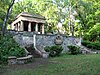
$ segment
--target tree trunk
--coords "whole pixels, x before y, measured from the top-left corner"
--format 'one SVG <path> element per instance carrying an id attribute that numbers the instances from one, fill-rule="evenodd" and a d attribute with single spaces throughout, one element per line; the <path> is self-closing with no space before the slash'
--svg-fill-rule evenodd
<path id="1" fill-rule="evenodd" d="M 72 32 L 72 36 L 74 36 L 74 25 L 70 26 L 72 27 L 71 32 L 72 30 L 71 34 Z"/>
<path id="2" fill-rule="evenodd" d="M 8 9 L 7 12 L 7 13 L 4 20 L 2 27 L 2 35 L 6 34 L 5 33 L 5 32 L 7 25 L 7 21 L 9 17 L 11 10 L 15 0 L 12 0 L 11 4 L 10 4 Z"/>

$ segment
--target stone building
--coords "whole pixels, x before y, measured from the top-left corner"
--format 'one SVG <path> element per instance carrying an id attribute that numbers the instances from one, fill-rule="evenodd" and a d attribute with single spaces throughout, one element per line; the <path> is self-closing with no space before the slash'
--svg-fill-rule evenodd
<path id="1" fill-rule="evenodd" d="M 11 30 L 20 31 L 33 32 L 35 32 L 39 34 L 44 34 L 44 28 L 45 18 L 43 16 L 34 14 L 35 15 L 30 14 L 26 12 L 21 12 L 23 13 L 20 13 L 12 23 L 11 26 Z"/>

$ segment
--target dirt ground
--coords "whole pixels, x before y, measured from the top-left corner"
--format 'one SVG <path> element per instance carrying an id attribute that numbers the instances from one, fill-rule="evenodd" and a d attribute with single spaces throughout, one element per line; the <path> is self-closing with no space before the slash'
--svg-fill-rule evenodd
<path id="1" fill-rule="evenodd" d="M 29 63 L 25 64 L 22 64 L 18 65 L 20 64 L 14 65 L 9 65 L 4 67 L 0 69 L 0 75 L 7 75 L 8 72 L 13 71 L 17 69 L 27 69 L 25 68 L 30 69 L 34 69 L 40 65 L 47 64 L 51 63 L 47 60 L 49 59 L 38 58 L 34 58 L 36 59 L 33 59 L 33 61 Z"/>

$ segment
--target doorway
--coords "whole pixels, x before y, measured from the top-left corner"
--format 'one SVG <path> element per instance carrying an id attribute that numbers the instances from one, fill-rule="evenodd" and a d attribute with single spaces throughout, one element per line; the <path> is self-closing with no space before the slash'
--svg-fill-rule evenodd
<path id="1" fill-rule="evenodd" d="M 28 27 L 29 23 L 28 21 L 23 21 L 24 25 L 23 23 L 24 27 L 24 31 L 28 31 Z"/>

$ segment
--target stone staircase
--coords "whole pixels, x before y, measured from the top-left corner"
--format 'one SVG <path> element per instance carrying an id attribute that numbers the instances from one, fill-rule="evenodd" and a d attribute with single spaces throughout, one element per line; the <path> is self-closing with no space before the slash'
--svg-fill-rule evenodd
<path id="1" fill-rule="evenodd" d="M 29 47 L 25 47 L 25 48 L 29 53 L 30 54 L 34 56 L 32 57 L 38 58 L 42 56 L 34 49 L 33 49 L 31 45 Z"/>
<path id="2" fill-rule="evenodd" d="M 42 56 L 40 57 L 47 58 L 48 58 L 49 54 L 49 53 L 45 51 L 43 46 L 41 45 L 36 45 L 35 50 Z"/>
<path id="3" fill-rule="evenodd" d="M 80 46 L 79 46 L 82 53 L 83 54 L 96 54 L 96 52 L 91 50 L 91 49 L 88 48 L 82 45 Z"/>
<path id="4" fill-rule="evenodd" d="M 74 41 L 77 46 L 79 46 L 82 53 L 83 54 L 93 54 L 98 53 L 96 51 L 92 51 L 92 50 L 82 45 L 81 42 L 82 38 L 79 38 Z"/>
<path id="5" fill-rule="evenodd" d="M 34 55 L 32 56 L 36 58 L 42 58 L 40 57 L 44 58 L 48 58 L 49 53 L 47 53 L 41 45 L 36 45 L 36 48 L 35 46 L 33 50 L 32 45 L 25 47 L 26 51 L 27 49 L 28 54 Z"/>
<path id="6" fill-rule="evenodd" d="M 16 35 L 13 37 L 18 44 L 23 48 L 25 49 L 26 54 L 30 54 L 34 56 L 33 57 L 39 58 L 37 57 L 47 58 L 49 54 L 46 52 L 45 51 L 42 45 L 41 44 L 37 45 L 33 48 L 35 48 L 35 50 L 32 49 L 33 44 L 34 44 L 32 40 L 27 40 L 29 39 L 23 40 L 23 36 L 21 35 Z"/>

